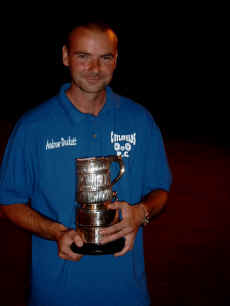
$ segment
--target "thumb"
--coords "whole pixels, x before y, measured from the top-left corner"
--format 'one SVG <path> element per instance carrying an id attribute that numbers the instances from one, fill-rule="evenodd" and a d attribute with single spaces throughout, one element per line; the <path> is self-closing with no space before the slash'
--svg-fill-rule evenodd
<path id="1" fill-rule="evenodd" d="M 73 235 L 73 240 L 75 244 L 79 247 L 82 247 L 83 245 L 83 240 L 81 236 L 78 232 L 76 234 L 76 231 L 74 237 Z"/>

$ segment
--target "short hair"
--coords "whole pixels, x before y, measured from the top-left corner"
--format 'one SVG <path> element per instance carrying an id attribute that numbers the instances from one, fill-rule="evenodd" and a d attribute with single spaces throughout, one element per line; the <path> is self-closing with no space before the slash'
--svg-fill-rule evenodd
<path id="1" fill-rule="evenodd" d="M 90 18 L 92 19 L 81 20 L 77 22 L 70 25 L 69 29 L 67 29 L 67 33 L 66 33 L 64 41 L 64 46 L 65 44 L 68 50 L 70 46 L 71 35 L 75 29 L 82 27 L 91 30 L 98 30 L 104 32 L 108 31 L 109 30 L 113 32 L 118 44 L 118 41 L 117 34 L 115 28 L 115 27 L 101 19 L 93 18 L 95 19 Z"/>

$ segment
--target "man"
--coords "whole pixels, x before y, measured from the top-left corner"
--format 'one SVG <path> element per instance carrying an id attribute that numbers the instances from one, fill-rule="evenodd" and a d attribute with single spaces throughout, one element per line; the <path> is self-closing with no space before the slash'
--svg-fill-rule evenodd
<path id="1" fill-rule="evenodd" d="M 72 81 L 62 87 L 59 94 L 26 114 L 19 120 L 10 138 L 1 167 L 0 178 L 0 202 L 5 215 L 16 224 L 32 232 L 32 249 L 31 292 L 29 306 L 111 305 L 150 305 L 144 269 L 142 226 L 161 211 L 167 200 L 171 179 L 160 132 L 150 114 L 141 106 L 126 98 L 118 96 L 108 87 L 116 67 L 118 53 L 117 48 L 117 36 L 111 28 L 100 23 L 88 23 L 74 28 L 69 34 L 67 42 L 63 48 L 63 64 L 69 68 Z M 120 210 L 122 217 L 121 222 L 100 231 L 103 235 L 102 244 L 124 237 L 125 245 L 121 251 L 113 255 L 85 256 L 72 252 L 70 246 L 73 242 L 80 248 L 84 243 L 82 235 L 75 226 L 75 158 L 114 155 L 122 155 L 126 170 L 125 174 L 115 187 L 120 200 L 110 204 L 108 208 Z M 30 201 L 31 205 L 26 204 Z"/>

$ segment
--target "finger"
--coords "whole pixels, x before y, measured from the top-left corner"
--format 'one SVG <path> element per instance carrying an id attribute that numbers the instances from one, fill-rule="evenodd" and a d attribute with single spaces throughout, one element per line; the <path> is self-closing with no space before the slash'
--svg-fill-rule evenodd
<path id="1" fill-rule="evenodd" d="M 102 235 L 106 235 L 104 236 L 108 235 L 113 234 L 117 232 L 122 230 L 124 228 L 124 224 L 123 223 L 125 222 L 120 221 L 122 222 L 119 222 L 115 224 L 108 227 L 103 227 L 105 228 L 100 229 L 100 234 Z"/>
<path id="2" fill-rule="evenodd" d="M 102 245 L 113 241 L 123 237 L 124 236 L 119 233 L 121 232 L 114 234 L 107 237 L 103 237 L 100 241 L 100 245 L 101 243 Z"/>
<path id="3" fill-rule="evenodd" d="M 118 208 L 115 213 L 115 218 L 114 216 L 113 224 L 115 224 L 119 222 L 120 220 L 120 216 Z"/>
<path id="4" fill-rule="evenodd" d="M 120 252 L 114 253 L 114 256 L 117 257 L 125 255 L 130 249 L 129 244 L 126 238 L 125 239 L 125 244 L 123 248 Z"/>
<path id="5" fill-rule="evenodd" d="M 113 234 L 102 237 L 102 239 L 100 241 L 101 244 L 105 244 L 112 241 L 119 239 L 123 237 L 129 233 L 129 230 L 127 233 L 127 228 L 124 228 L 124 229 Z"/>
<path id="6" fill-rule="evenodd" d="M 58 243 L 59 255 L 60 257 L 64 259 L 75 260 L 79 260 L 79 254 L 77 254 L 71 250 L 71 246 L 73 242 L 74 243 L 79 247 L 82 247 L 83 243 L 83 241 L 79 233 L 73 230 L 69 230 L 63 235 Z"/>
<path id="7" fill-rule="evenodd" d="M 68 244 L 72 244 L 73 241 L 78 247 L 82 247 L 84 243 L 84 236 L 82 232 L 81 233 L 79 229 L 76 230 L 78 231 L 71 230 L 69 233 L 69 237 L 68 237 L 69 239 Z"/>
<path id="8" fill-rule="evenodd" d="M 129 235 L 125 237 L 125 243 L 124 247 L 121 251 L 114 254 L 115 257 L 119 256 L 123 256 L 125 254 L 129 251 L 133 249 L 135 238 L 135 236 L 131 235 Z"/>
<path id="9" fill-rule="evenodd" d="M 121 251 L 114 254 L 115 257 L 123 256 L 124 255 L 130 250 L 128 246 L 126 247 L 124 247 Z"/>
<path id="10" fill-rule="evenodd" d="M 83 255 L 74 253 L 73 252 L 69 252 L 67 253 L 59 253 L 59 257 L 65 260 L 78 261 L 83 257 Z"/>
<path id="11" fill-rule="evenodd" d="M 106 227 L 100 229 L 100 235 L 102 236 L 106 236 L 115 234 L 119 232 L 121 232 L 123 234 L 128 234 L 132 232 L 133 232 L 133 228 L 124 220 L 121 221 L 113 225 Z"/>
<path id="12" fill-rule="evenodd" d="M 123 208 L 129 204 L 126 202 L 114 201 L 116 202 L 110 203 L 106 206 L 110 209 L 119 209 Z"/>
<path id="13" fill-rule="evenodd" d="M 72 251 L 70 245 L 68 245 L 64 247 L 59 251 L 58 255 L 63 259 L 69 260 L 76 261 L 80 260 L 83 255 Z"/>
<path id="14" fill-rule="evenodd" d="M 80 235 L 75 235 L 73 239 L 74 243 L 79 247 L 82 247 L 84 243 L 83 240 Z"/>

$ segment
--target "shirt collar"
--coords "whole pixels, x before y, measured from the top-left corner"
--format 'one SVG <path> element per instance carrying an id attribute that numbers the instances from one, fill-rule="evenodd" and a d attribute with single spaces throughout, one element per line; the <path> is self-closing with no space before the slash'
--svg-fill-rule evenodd
<path id="1" fill-rule="evenodd" d="M 88 118 L 93 116 L 89 114 L 85 114 L 81 112 L 73 105 L 69 99 L 66 94 L 66 90 L 70 87 L 71 83 L 65 83 L 60 89 L 58 96 L 58 100 L 62 108 L 67 115 L 73 123 L 78 123 L 83 119 Z M 116 98 L 115 100 L 116 95 L 108 85 L 106 88 L 106 101 L 104 106 L 97 117 L 98 118 L 108 112 L 113 110 L 118 107 L 119 102 Z"/>

